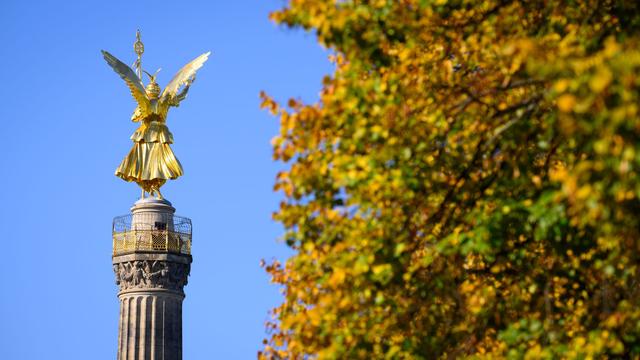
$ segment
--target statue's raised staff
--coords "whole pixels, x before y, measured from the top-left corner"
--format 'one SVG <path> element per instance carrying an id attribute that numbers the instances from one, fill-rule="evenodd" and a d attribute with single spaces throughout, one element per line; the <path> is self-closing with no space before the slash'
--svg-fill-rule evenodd
<path id="1" fill-rule="evenodd" d="M 162 199 L 160 188 L 169 179 L 175 179 L 184 174 L 182 167 L 169 145 L 173 143 L 173 136 L 166 125 L 166 119 L 169 108 L 173 106 L 179 106 L 180 102 L 185 99 L 190 86 L 195 80 L 196 71 L 201 68 L 211 52 L 202 54 L 183 67 L 173 78 L 162 92 L 156 81 L 158 71 L 152 75 L 146 71 L 142 70 L 141 58 L 144 48 L 140 40 L 138 32 L 137 42 L 133 45 L 138 57 L 134 65 L 138 74 L 130 67 L 106 51 L 102 51 L 105 60 L 126 83 L 138 105 L 131 118 L 133 122 L 140 122 L 140 126 L 131 137 L 135 144 L 116 170 L 115 174 L 126 181 L 135 181 L 142 189 L 142 199 L 148 193 Z M 149 83 L 145 86 L 142 81 L 142 71 L 149 76 Z"/>

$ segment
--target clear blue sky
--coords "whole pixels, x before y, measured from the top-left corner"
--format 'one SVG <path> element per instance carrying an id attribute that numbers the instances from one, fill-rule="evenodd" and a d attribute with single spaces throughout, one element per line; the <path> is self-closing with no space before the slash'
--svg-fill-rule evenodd
<path id="1" fill-rule="evenodd" d="M 146 49 L 142 63 L 150 70 L 162 67 L 158 82 L 164 86 L 181 66 L 205 50 L 213 52 L 182 106 L 169 112 L 168 124 L 176 139 L 173 148 L 184 168 L 185 176 L 164 186 L 163 192 L 181 215 L 192 217 L 194 225 L 193 263 L 183 314 L 184 359 L 253 359 L 264 336 L 264 325 L 269 309 L 280 301 L 280 294 L 259 265 L 260 258 L 285 257 L 289 250 L 277 240 L 282 228 L 270 218 L 281 197 L 271 189 L 280 164 L 272 162 L 270 140 L 277 133 L 278 121 L 259 108 L 259 90 L 265 90 L 281 101 L 294 96 L 310 102 L 317 100 L 322 76 L 331 72 L 326 51 L 317 44 L 313 35 L 278 27 L 268 20 L 268 13 L 283 6 L 285 1 L 32 1 L 4 0 L 0 2 L 0 126 L 1 144 L 0 213 L 3 249 L 0 270 L 2 292 L 0 298 L 0 359 L 114 359 L 117 345 L 118 304 L 111 263 L 111 219 L 127 212 L 139 195 L 137 185 L 124 182 L 112 174 L 132 144 L 129 137 L 137 125 L 128 120 L 135 105 L 124 84 L 102 59 L 99 49 L 106 49 L 130 65 L 134 59 L 132 47 L 137 27 L 141 29 Z"/>

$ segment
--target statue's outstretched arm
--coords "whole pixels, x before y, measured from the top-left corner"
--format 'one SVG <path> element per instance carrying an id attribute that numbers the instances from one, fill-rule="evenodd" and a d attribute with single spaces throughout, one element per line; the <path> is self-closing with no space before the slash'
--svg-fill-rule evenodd
<path id="1" fill-rule="evenodd" d="M 187 97 L 188 92 L 191 85 L 195 80 L 195 76 L 193 76 L 193 77 L 186 82 L 185 82 L 184 86 L 176 96 L 172 98 L 170 105 L 173 106 L 178 107 L 183 100 Z"/>

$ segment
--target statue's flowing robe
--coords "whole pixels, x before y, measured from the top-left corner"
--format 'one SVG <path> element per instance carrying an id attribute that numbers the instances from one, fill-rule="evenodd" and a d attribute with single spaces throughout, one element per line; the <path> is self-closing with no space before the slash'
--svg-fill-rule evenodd
<path id="1" fill-rule="evenodd" d="M 169 130 L 165 123 L 165 118 L 158 114 L 152 113 L 142 120 L 141 126 L 137 129 L 131 137 L 134 143 L 130 151 L 116 170 L 115 175 L 127 181 L 134 181 L 140 185 L 145 191 L 149 191 L 153 187 L 158 188 L 169 179 L 175 179 L 183 175 L 183 170 L 181 165 L 169 145 L 173 143 L 173 136 Z"/>

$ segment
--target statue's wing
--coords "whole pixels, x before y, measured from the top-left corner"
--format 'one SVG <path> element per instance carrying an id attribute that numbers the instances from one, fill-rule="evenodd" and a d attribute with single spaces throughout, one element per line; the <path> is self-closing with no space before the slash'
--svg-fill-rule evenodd
<path id="1" fill-rule="evenodd" d="M 126 83 L 138 104 L 137 113 L 139 109 L 144 114 L 150 105 L 143 83 L 131 68 L 106 51 L 102 50 L 103 57 L 106 61 L 113 69 Z"/>
<path id="2" fill-rule="evenodd" d="M 208 58 L 210 51 L 197 57 L 186 65 L 176 74 L 163 91 L 160 97 L 160 102 L 171 104 L 176 103 L 176 98 L 180 89 L 183 85 L 188 85 L 192 82 L 197 70 L 201 68 Z"/>

